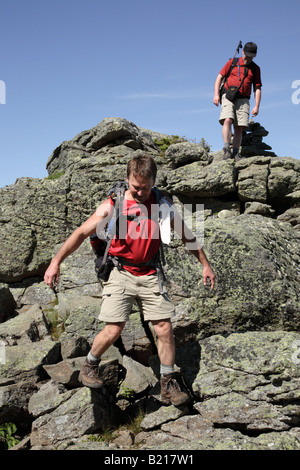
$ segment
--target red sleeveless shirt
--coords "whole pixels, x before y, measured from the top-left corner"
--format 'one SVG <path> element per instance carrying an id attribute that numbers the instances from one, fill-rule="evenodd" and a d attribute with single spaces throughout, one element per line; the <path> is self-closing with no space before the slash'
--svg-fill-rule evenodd
<path id="1" fill-rule="evenodd" d="M 134 200 L 128 200 L 124 197 L 122 212 L 120 219 L 119 235 L 113 238 L 109 252 L 110 255 L 126 258 L 129 262 L 138 264 L 148 262 L 158 252 L 160 244 L 160 235 L 158 219 L 158 205 L 155 200 L 155 196 L 152 191 L 150 197 L 142 204 L 138 203 Z M 124 269 L 137 276 L 154 274 L 156 269 L 148 266 L 124 266 Z"/>

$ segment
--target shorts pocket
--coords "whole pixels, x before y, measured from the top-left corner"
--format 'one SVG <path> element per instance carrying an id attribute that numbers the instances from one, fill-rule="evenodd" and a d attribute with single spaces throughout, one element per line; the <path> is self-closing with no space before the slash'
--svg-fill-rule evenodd
<path id="1" fill-rule="evenodd" d="M 125 290 L 125 285 L 119 284 L 113 284 L 107 283 L 103 288 L 102 294 L 102 298 L 116 296 L 124 294 Z"/>
<path id="2" fill-rule="evenodd" d="M 128 313 L 127 312 L 128 309 L 127 306 L 124 293 L 125 291 L 124 284 L 119 285 L 107 284 L 103 289 L 101 306 L 99 318 L 100 320 L 108 322 L 122 322 L 127 320 Z"/>

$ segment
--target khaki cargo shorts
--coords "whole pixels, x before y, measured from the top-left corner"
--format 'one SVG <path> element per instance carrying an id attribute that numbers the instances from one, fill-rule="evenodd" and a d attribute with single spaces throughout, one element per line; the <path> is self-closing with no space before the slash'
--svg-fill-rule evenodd
<path id="1" fill-rule="evenodd" d="M 125 270 L 120 270 L 115 267 L 111 273 L 108 281 L 103 284 L 102 300 L 101 309 L 98 319 L 107 322 L 123 322 L 128 320 L 131 309 L 134 302 L 136 300 L 144 316 L 144 320 L 148 321 L 155 320 L 166 320 L 171 318 L 174 313 L 174 306 L 166 294 L 161 294 L 159 290 L 158 279 L 157 275 L 135 276 Z"/>
<path id="2" fill-rule="evenodd" d="M 250 104 L 248 98 L 244 98 L 238 99 L 233 102 L 229 101 L 224 94 L 222 97 L 221 106 L 221 112 L 219 120 L 220 124 L 223 125 L 225 118 L 229 118 L 233 119 L 234 126 L 240 126 L 247 127 L 249 122 Z"/>

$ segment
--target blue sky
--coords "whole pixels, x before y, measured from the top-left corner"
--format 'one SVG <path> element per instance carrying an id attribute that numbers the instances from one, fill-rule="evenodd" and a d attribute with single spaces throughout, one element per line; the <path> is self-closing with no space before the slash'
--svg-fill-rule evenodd
<path id="1" fill-rule="evenodd" d="M 264 140 L 277 155 L 300 158 L 300 103 L 300 69 L 299 51 L 300 37 L 300 1 L 290 1 L 232 2 L 197 0 L 115 0 L 111 2 L 100 0 L 1 0 L 0 56 L 0 156 L 1 160 L 0 187 L 14 183 L 17 178 L 23 176 L 42 178 L 47 176 L 46 163 L 50 154 L 62 141 L 71 139 L 80 132 L 96 125 L 105 117 L 123 117 L 142 127 L 163 133 L 179 135 L 195 141 L 205 138 L 214 151 L 222 149 L 221 128 L 218 122 L 220 108 L 213 106 L 213 86 L 216 76 L 229 58 L 233 56 L 239 40 L 256 42 L 258 46 L 257 64 L 261 67 L 263 85 L 261 109 L 255 121 L 260 122 L 270 133 Z"/>

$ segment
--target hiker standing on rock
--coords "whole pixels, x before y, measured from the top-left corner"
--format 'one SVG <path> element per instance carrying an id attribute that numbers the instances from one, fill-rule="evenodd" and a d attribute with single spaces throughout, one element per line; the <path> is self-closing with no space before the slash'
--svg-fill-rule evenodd
<path id="1" fill-rule="evenodd" d="M 219 121 L 222 126 L 222 134 L 224 145 L 224 159 L 233 158 L 237 161 L 241 158 L 239 151 L 242 140 L 242 130 L 248 126 L 250 110 L 250 106 L 249 102 L 251 94 L 251 87 L 253 86 L 255 101 L 255 105 L 252 111 L 252 116 L 258 116 L 261 98 L 261 78 L 260 67 L 252 61 L 257 53 L 257 45 L 252 42 L 246 43 L 242 52 L 242 57 L 235 59 L 230 59 L 222 69 L 218 75 L 215 82 L 213 103 L 217 106 L 221 103 L 221 112 Z M 231 155 L 230 145 L 232 134 L 232 125 L 234 126 L 233 147 L 233 151 Z M 243 46 L 239 45 L 237 50 Z"/>
<path id="2" fill-rule="evenodd" d="M 156 163 L 150 155 L 143 153 L 130 160 L 127 167 L 127 178 L 128 188 L 124 194 L 123 206 L 120 212 L 125 220 L 126 234 L 113 237 L 109 250 L 109 257 L 114 264 L 107 281 L 103 283 L 102 303 L 99 320 L 107 322 L 104 329 L 97 334 L 80 373 L 80 378 L 84 386 L 92 388 L 101 388 L 103 383 L 99 375 L 99 363 L 102 355 L 120 336 L 130 313 L 133 302 L 137 300 L 146 321 L 151 321 L 157 337 L 158 354 L 160 359 L 161 387 L 161 399 L 163 403 L 178 405 L 185 403 L 189 398 L 177 381 L 174 374 L 175 345 L 171 321 L 174 310 L 174 306 L 160 285 L 154 261 L 160 248 L 161 236 L 158 219 L 153 213 L 157 208 L 153 189 L 157 171 Z M 58 282 L 61 262 L 79 247 L 87 237 L 100 232 L 112 218 L 114 201 L 110 198 L 103 202 L 92 216 L 71 234 L 54 257 L 45 273 L 44 280 L 51 287 Z M 163 196 L 159 209 L 168 208 L 169 217 L 167 220 L 179 235 L 186 246 L 196 257 L 203 266 L 203 282 L 213 289 L 215 276 L 203 251 L 193 234 L 186 226 L 172 205 L 172 201 Z M 170 217 L 171 206 L 173 211 Z"/>

